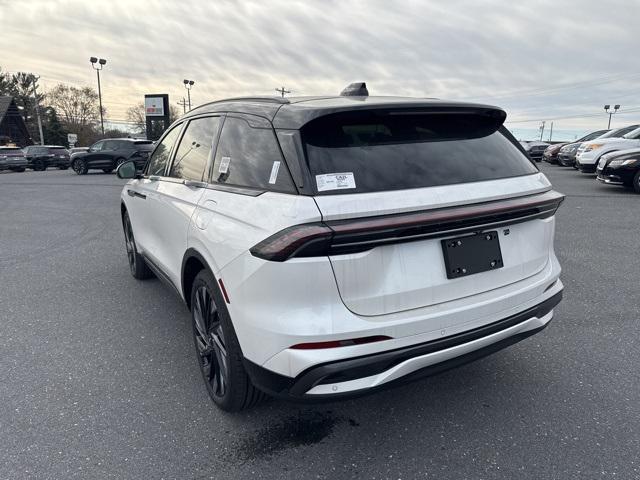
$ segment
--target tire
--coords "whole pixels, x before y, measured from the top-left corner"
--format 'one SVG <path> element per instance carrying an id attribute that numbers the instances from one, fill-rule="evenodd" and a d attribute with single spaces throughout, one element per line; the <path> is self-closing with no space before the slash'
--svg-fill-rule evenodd
<path id="1" fill-rule="evenodd" d="M 36 171 L 45 171 L 47 167 L 46 167 L 45 163 L 41 160 L 34 160 L 33 165 L 33 170 Z"/>
<path id="2" fill-rule="evenodd" d="M 24 172 L 25 170 L 25 168 L 23 167 L 20 167 L 16 168 L 11 168 L 12 171 L 17 172 Z"/>
<path id="3" fill-rule="evenodd" d="M 59 168 L 58 166 L 59 170 L 66 170 L 70 167 L 66 166 L 59 166 Z"/>
<path id="4" fill-rule="evenodd" d="M 108 174 L 114 171 L 112 170 L 114 169 L 109 168 L 102 168 L 103 172 Z"/>
<path id="5" fill-rule="evenodd" d="M 72 163 L 72 167 L 75 172 L 79 175 L 85 175 L 88 171 L 88 167 L 85 161 L 81 159 L 77 159 Z"/>
<path id="6" fill-rule="evenodd" d="M 256 388 L 252 383 L 243 366 L 243 355 L 223 298 L 212 274 L 206 270 L 201 270 L 194 279 L 191 291 L 192 328 L 198 364 L 209 396 L 220 409 L 230 412 L 237 412 L 251 407 L 266 399 L 266 394 Z"/>
<path id="7" fill-rule="evenodd" d="M 115 169 L 117 169 L 122 163 L 126 162 L 126 159 L 124 158 L 117 158 L 115 162 Z"/>
<path id="8" fill-rule="evenodd" d="M 128 261 L 132 276 L 139 280 L 144 280 L 152 277 L 153 275 L 142 255 L 138 253 L 128 212 L 125 211 L 122 218 L 124 235 Z"/>
<path id="9" fill-rule="evenodd" d="M 632 185 L 635 192 L 640 194 L 640 169 L 634 176 Z"/>

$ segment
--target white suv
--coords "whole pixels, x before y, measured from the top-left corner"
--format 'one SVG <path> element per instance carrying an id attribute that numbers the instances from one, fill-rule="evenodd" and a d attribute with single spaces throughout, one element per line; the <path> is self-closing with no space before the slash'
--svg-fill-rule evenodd
<path id="1" fill-rule="evenodd" d="M 608 153 L 623 150 L 633 149 L 640 146 L 640 128 L 636 128 L 630 132 L 620 137 L 598 139 L 588 142 L 583 143 L 579 148 L 576 155 L 576 165 L 579 170 L 584 173 L 594 173 L 602 156 Z"/>
<path id="2" fill-rule="evenodd" d="M 233 411 L 248 407 L 267 394 L 298 400 L 323 400 L 358 394 L 456 366 L 503 348 L 545 328 L 562 296 L 560 267 L 553 248 L 556 209 L 563 200 L 502 125 L 507 114 L 497 107 L 411 98 L 369 97 L 357 90 L 355 96 L 232 99 L 199 106 L 172 125 L 157 144 L 142 175 L 130 161 L 119 167 L 118 177 L 131 179 L 123 188 L 121 210 L 129 262 L 134 278 L 143 279 L 154 273 L 173 287 L 191 309 L 197 357 L 209 394 L 219 407 Z"/>

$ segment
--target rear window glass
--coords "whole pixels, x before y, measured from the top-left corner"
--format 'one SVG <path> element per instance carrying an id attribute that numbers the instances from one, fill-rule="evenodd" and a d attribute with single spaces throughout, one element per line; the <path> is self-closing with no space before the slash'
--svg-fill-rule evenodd
<path id="1" fill-rule="evenodd" d="M 14 153 L 12 154 L 18 153 L 22 153 L 21 149 L 17 148 L 7 147 L 9 148 L 0 148 L 0 153 L 5 153 L 3 154 L 10 153 Z"/>
<path id="2" fill-rule="evenodd" d="M 358 193 L 416 188 L 490 180 L 537 173 L 537 169 L 509 138 L 505 128 L 496 131 L 497 125 L 495 119 L 475 114 L 384 112 L 367 111 L 335 114 L 322 117 L 307 124 L 301 131 L 308 164 L 319 194 Z"/>
<path id="3" fill-rule="evenodd" d="M 50 150 L 55 151 L 59 151 L 66 150 L 66 148 L 61 146 L 57 147 L 49 147 Z"/>

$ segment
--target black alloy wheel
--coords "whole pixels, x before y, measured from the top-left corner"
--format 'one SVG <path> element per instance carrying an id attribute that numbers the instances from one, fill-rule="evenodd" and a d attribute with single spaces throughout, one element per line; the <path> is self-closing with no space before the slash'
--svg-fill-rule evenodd
<path id="1" fill-rule="evenodd" d="M 43 161 L 41 160 L 34 160 L 33 165 L 33 170 L 36 171 L 42 171 L 46 170 L 46 167 Z"/>
<path id="2" fill-rule="evenodd" d="M 640 193 L 640 169 L 635 175 L 633 179 L 633 183 L 632 184 L 633 188 L 636 193 Z"/>
<path id="3" fill-rule="evenodd" d="M 228 389 L 229 379 L 228 356 L 224 332 L 219 314 L 214 300 L 206 285 L 202 284 L 194 292 L 194 303 L 192 309 L 195 342 L 200 369 L 206 384 L 208 392 L 217 403 L 223 401 Z"/>
<path id="4" fill-rule="evenodd" d="M 252 407 L 265 399 L 267 395 L 253 385 L 244 367 L 244 357 L 222 294 L 214 277 L 207 269 L 203 269 L 195 277 L 190 292 L 190 305 L 192 316 L 192 327 L 198 363 L 209 396 L 218 407 L 225 411 L 234 412 Z"/>
<path id="5" fill-rule="evenodd" d="M 72 167 L 75 172 L 79 175 L 83 175 L 87 173 L 88 169 L 87 165 L 85 161 L 81 159 L 78 159 L 73 162 Z"/>
<path id="6" fill-rule="evenodd" d="M 143 280 L 151 277 L 152 273 L 142 256 L 138 253 L 132 228 L 128 213 L 126 211 L 123 216 L 123 225 L 125 240 L 125 244 L 129 266 L 133 277 L 140 280 Z"/>

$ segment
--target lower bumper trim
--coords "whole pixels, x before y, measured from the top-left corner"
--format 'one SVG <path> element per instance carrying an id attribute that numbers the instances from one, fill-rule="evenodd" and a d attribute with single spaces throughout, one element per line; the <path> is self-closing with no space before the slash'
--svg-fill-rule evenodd
<path id="1" fill-rule="evenodd" d="M 284 376 L 266 369 L 246 359 L 244 361 L 246 370 L 255 386 L 271 395 L 297 401 L 321 401 L 362 395 L 380 389 L 439 373 L 493 353 L 522 340 L 544 329 L 546 325 L 533 329 L 518 333 L 468 353 L 428 366 L 386 383 L 359 391 L 329 394 L 308 394 L 309 390 L 320 384 L 342 382 L 375 375 L 391 368 L 409 359 L 441 351 L 477 340 L 513 327 L 534 317 L 541 318 L 550 313 L 562 298 L 562 290 L 541 303 L 522 312 L 482 327 L 448 337 L 416 345 L 374 354 L 326 363 L 311 367 L 294 378 Z"/>

